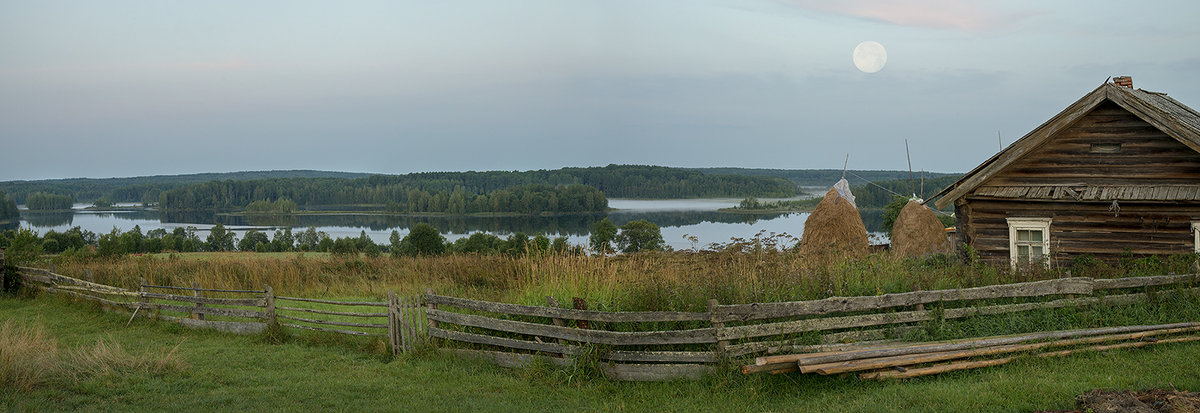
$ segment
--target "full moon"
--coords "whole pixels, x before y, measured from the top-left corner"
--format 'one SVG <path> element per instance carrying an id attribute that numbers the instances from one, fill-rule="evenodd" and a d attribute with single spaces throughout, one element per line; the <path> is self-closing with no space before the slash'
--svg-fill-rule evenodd
<path id="1" fill-rule="evenodd" d="M 856 46 L 853 52 L 853 61 L 856 67 L 861 71 L 867 73 L 875 73 L 882 69 L 886 63 L 887 57 L 887 53 L 884 47 L 880 43 L 873 41 L 864 41 Z"/>

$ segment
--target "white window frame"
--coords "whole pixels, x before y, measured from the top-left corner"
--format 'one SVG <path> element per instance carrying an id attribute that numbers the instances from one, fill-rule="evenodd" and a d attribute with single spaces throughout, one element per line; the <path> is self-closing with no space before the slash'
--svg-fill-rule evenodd
<path id="1" fill-rule="evenodd" d="M 1193 221 L 1191 225 L 1192 230 L 1194 238 L 1194 251 L 1200 255 L 1200 221 Z"/>
<path id="2" fill-rule="evenodd" d="M 1050 244 L 1050 232 L 1051 218 L 1006 218 L 1009 229 L 1009 240 L 1010 262 L 1011 267 L 1015 269 L 1020 265 L 1017 245 L 1018 235 L 1018 231 L 1041 231 L 1043 236 L 1041 243 L 1043 261 L 1043 265 L 1049 266 L 1050 262 L 1050 254 L 1049 250 Z"/>

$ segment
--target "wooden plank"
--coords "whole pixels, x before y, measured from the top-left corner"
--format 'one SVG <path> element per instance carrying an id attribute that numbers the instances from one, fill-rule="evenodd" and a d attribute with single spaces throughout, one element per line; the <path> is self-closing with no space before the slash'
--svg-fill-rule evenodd
<path id="1" fill-rule="evenodd" d="M 279 300 L 283 300 L 307 302 L 352 306 L 362 306 L 387 307 L 387 302 L 368 302 L 340 301 L 305 298 L 279 296 L 275 296 L 275 299 Z"/>
<path id="2" fill-rule="evenodd" d="M 246 335 L 261 334 L 265 328 L 265 324 L 260 322 L 243 322 L 225 321 L 203 320 L 170 316 L 159 314 L 157 318 L 178 323 L 187 327 L 209 329 L 230 333 Z"/>
<path id="3" fill-rule="evenodd" d="M 103 298 L 68 290 L 64 290 L 50 286 L 43 286 L 39 285 L 35 287 L 45 291 L 56 294 L 61 294 L 73 297 L 97 302 L 106 305 L 117 307 L 128 307 L 136 304 L 135 303 L 121 302 L 110 300 Z"/>
<path id="4" fill-rule="evenodd" d="M 78 286 L 91 288 L 97 291 L 116 292 L 128 292 L 129 290 L 124 289 L 65 276 L 43 269 L 28 267 L 18 266 L 18 272 L 39 275 L 47 278 L 50 282 L 57 283 L 66 283 Z"/>
<path id="5" fill-rule="evenodd" d="M 385 323 L 365 323 L 345 322 L 324 320 L 306 319 L 308 318 L 295 317 L 282 314 L 277 314 L 276 317 L 296 321 L 317 324 L 351 327 L 376 328 L 383 328 L 385 329 L 389 326 Z"/>
<path id="6" fill-rule="evenodd" d="M 498 337 L 436 328 L 431 328 L 429 332 L 430 336 L 449 340 L 476 344 L 489 345 L 522 350 L 535 351 L 554 354 L 571 355 L 578 354 L 578 348 L 574 346 L 564 345 L 556 343 L 547 343 Z"/>
<path id="7" fill-rule="evenodd" d="M 607 377 L 620 381 L 657 381 L 680 380 L 697 380 L 714 371 L 714 366 L 695 364 L 604 364 L 602 369 Z"/>
<path id="8" fill-rule="evenodd" d="M 434 321 L 535 336 L 541 336 L 590 343 L 617 345 L 699 344 L 716 343 L 713 328 L 667 331 L 632 332 L 619 332 L 600 330 L 586 330 L 527 322 L 495 319 L 482 316 L 456 313 L 433 309 L 428 309 L 425 316 Z"/>
<path id="9" fill-rule="evenodd" d="M 452 349 L 451 351 L 461 356 L 466 357 L 479 358 L 488 360 L 499 366 L 510 368 L 524 368 L 529 366 L 534 363 L 539 362 L 549 363 L 561 367 L 568 367 L 574 365 L 574 360 L 570 358 L 549 357 L 541 355 L 513 353 L 481 350 L 459 349 Z"/>
<path id="10" fill-rule="evenodd" d="M 630 351 L 614 350 L 602 355 L 601 358 L 605 360 L 627 362 L 681 363 L 716 363 L 719 359 L 713 352 L 703 351 Z"/>
<path id="11" fill-rule="evenodd" d="M 727 305 L 717 306 L 714 310 L 714 319 L 724 321 L 743 321 L 809 315 L 875 310 L 898 307 L 903 307 L 945 301 L 956 301 L 1069 294 L 1088 295 L 1092 294 L 1092 279 L 1080 277 L 959 289 L 921 291 L 904 293 L 883 294 L 879 296 L 837 297 L 808 301 Z"/>
<path id="12" fill-rule="evenodd" d="M 234 298 L 219 298 L 196 296 L 188 296 L 167 294 L 151 293 L 141 293 L 142 296 L 151 299 L 156 299 L 204 304 L 245 306 L 260 307 L 264 305 L 263 299 L 259 298 L 236 299 Z"/>
<path id="13" fill-rule="evenodd" d="M 288 327 L 310 330 L 343 334 L 359 336 L 384 336 L 384 333 L 372 333 L 368 332 L 344 330 L 323 328 L 301 325 L 280 323 L 280 325 Z"/>
<path id="14" fill-rule="evenodd" d="M 190 306 L 185 306 L 156 303 L 141 303 L 142 309 L 156 309 L 164 311 L 172 311 L 184 313 L 202 312 L 206 314 L 220 316 L 239 317 L 261 319 L 265 317 L 265 313 L 261 311 L 241 309 L 229 308 L 208 307 L 200 309 Z"/>
<path id="15" fill-rule="evenodd" d="M 1017 359 L 1020 356 L 1012 356 L 989 360 L 947 363 L 921 368 L 910 368 L 903 371 L 886 371 L 863 373 L 859 375 L 860 379 L 885 379 L 917 377 L 952 371 L 987 367 L 1005 364 Z M 1060 357 L 1080 352 L 1091 351 L 1102 351 L 1116 349 L 1142 347 L 1157 344 L 1161 344 L 1200 341 L 1200 336 L 1192 336 L 1150 341 L 1142 341 L 1105 345 L 1100 345 L 1077 349 L 1064 350 L 1037 354 L 1036 356 L 1040 358 Z"/>
<path id="16" fill-rule="evenodd" d="M 1159 325 L 1149 325 L 1085 329 L 1029 334 L 1025 335 L 934 346 L 930 346 L 915 348 L 899 348 L 856 351 L 797 359 L 797 365 L 803 366 L 847 361 L 859 359 L 888 357 L 930 352 L 963 350 L 1020 343 L 1041 340 L 1052 340 L 1066 338 L 1147 331 L 1200 326 L 1200 323 L 1190 322 Z"/>
<path id="17" fill-rule="evenodd" d="M 707 321 L 709 316 L 707 312 L 613 312 L 530 306 L 514 304 L 490 302 L 429 294 L 425 294 L 424 299 L 426 303 L 447 305 L 467 309 L 504 314 L 605 322 L 659 322 L 682 321 Z"/>
<path id="18" fill-rule="evenodd" d="M 805 373 L 814 371 L 823 375 L 835 374 L 900 366 L 904 366 L 971 357 L 1030 351 L 1050 347 L 1064 347 L 1085 344 L 1092 344 L 1109 341 L 1129 340 L 1160 335 L 1175 334 L 1200 330 L 1200 327 L 1189 327 L 1110 335 L 1095 336 L 1075 339 L 1057 340 L 1034 343 L 994 346 L 984 348 L 914 354 L 901 356 L 853 360 L 824 364 L 800 366 L 800 371 Z"/>
<path id="19" fill-rule="evenodd" d="M 621 381 L 639 381 L 696 380 L 714 371 L 714 367 L 700 364 L 621 364 L 607 363 L 600 366 L 605 375 L 611 379 Z M 551 357 L 540 355 L 511 353 L 480 350 L 455 349 L 454 352 L 465 357 L 474 357 L 489 360 L 498 365 L 510 368 L 525 368 L 536 362 L 550 363 L 562 367 L 568 367 L 574 364 L 574 359 Z"/>
<path id="20" fill-rule="evenodd" d="M 1176 275 L 1169 275 L 1107 279 L 1096 279 L 1094 283 L 1094 289 L 1099 290 L 1141 287 L 1191 283 L 1200 280 L 1200 275 L 1196 274 L 1180 274 Z"/>
<path id="21" fill-rule="evenodd" d="M 325 310 L 321 310 L 304 308 L 276 306 L 276 311 L 291 311 L 311 313 L 327 315 L 361 317 L 388 317 L 388 312 L 380 313 L 347 312 Z"/>
<path id="22" fill-rule="evenodd" d="M 234 293 L 254 293 L 258 294 L 265 293 L 265 290 L 251 290 L 229 289 L 199 289 L 200 291 Z M 142 285 L 147 288 L 169 289 L 188 290 L 197 290 L 196 288 L 192 287 L 164 286 L 158 285 L 148 285 Z"/>

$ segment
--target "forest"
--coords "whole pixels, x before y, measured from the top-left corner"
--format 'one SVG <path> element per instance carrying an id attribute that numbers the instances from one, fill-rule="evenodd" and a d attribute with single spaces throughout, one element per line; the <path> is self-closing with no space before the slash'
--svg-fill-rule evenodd
<path id="1" fill-rule="evenodd" d="M 40 192 L 35 192 L 27 197 L 25 201 L 27 208 L 36 211 L 63 210 L 70 210 L 74 203 L 72 195 L 66 195 L 52 194 Z"/>
<path id="2" fill-rule="evenodd" d="M 0 191 L 0 222 L 4 222 L 19 219 L 20 215 L 16 202 L 10 197 L 2 191 Z"/>
<path id="3" fill-rule="evenodd" d="M 493 192 L 531 185 L 565 186 L 584 185 L 596 188 L 608 197 L 669 199 L 754 196 L 763 197 L 789 197 L 798 194 L 795 183 L 777 177 L 703 173 L 697 170 L 656 166 L 628 165 L 609 165 L 604 167 L 566 168 L 553 170 L 466 172 L 434 172 L 399 175 L 375 175 L 314 171 L 271 171 L 97 179 L 74 179 L 0 182 L 0 189 L 9 192 L 18 204 L 26 203 L 29 195 L 38 192 L 70 196 L 78 202 L 89 202 L 99 199 L 115 202 L 138 202 L 146 204 L 161 202 L 164 194 L 173 197 L 191 192 L 204 192 L 198 187 L 215 182 L 253 181 L 256 188 L 264 193 L 279 192 L 279 188 L 289 188 L 299 195 L 286 195 L 302 206 L 354 203 L 384 204 L 390 201 L 401 203 L 401 198 L 379 198 L 380 193 L 400 191 L 425 191 L 433 204 L 441 193 L 447 206 L 454 194 L 491 196 Z M 230 195 L 207 200 L 208 205 L 190 207 L 208 209 L 227 203 L 244 206 L 250 202 L 235 202 Z M 272 201 L 279 198 L 253 195 L 253 200 Z M 411 211 L 440 209 L 403 206 Z M 489 212 L 503 212 L 493 204 Z"/>

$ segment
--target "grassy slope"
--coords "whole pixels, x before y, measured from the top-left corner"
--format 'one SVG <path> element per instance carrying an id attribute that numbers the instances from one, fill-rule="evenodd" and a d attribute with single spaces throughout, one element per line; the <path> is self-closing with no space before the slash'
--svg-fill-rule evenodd
<path id="1" fill-rule="evenodd" d="M 80 346 L 107 336 L 137 354 L 146 350 L 166 351 L 178 344 L 178 352 L 191 366 L 185 370 L 156 377 L 116 375 L 39 388 L 30 394 L 0 388 L 0 410 L 148 410 L 153 411 L 340 410 L 491 411 L 649 411 L 1018 411 L 1071 408 L 1073 396 L 1092 388 L 1140 389 L 1160 386 L 1191 390 L 1200 389 L 1200 370 L 1191 367 L 1200 356 L 1200 344 L 1177 344 L 1045 360 L 1025 360 L 1006 366 L 898 382 L 862 382 L 853 378 L 817 377 L 792 375 L 743 377 L 734 373 L 697 382 L 657 383 L 615 383 L 602 380 L 574 380 L 569 373 L 537 369 L 511 371 L 445 355 L 433 354 L 389 360 L 348 343 L 324 344 L 319 340 L 297 340 L 281 345 L 264 344 L 254 338 L 188 330 L 166 323 L 138 321 L 125 328 L 127 316 L 100 312 L 88 306 L 45 297 L 32 300 L 0 298 L 0 319 L 43 324 L 63 345 Z"/>

